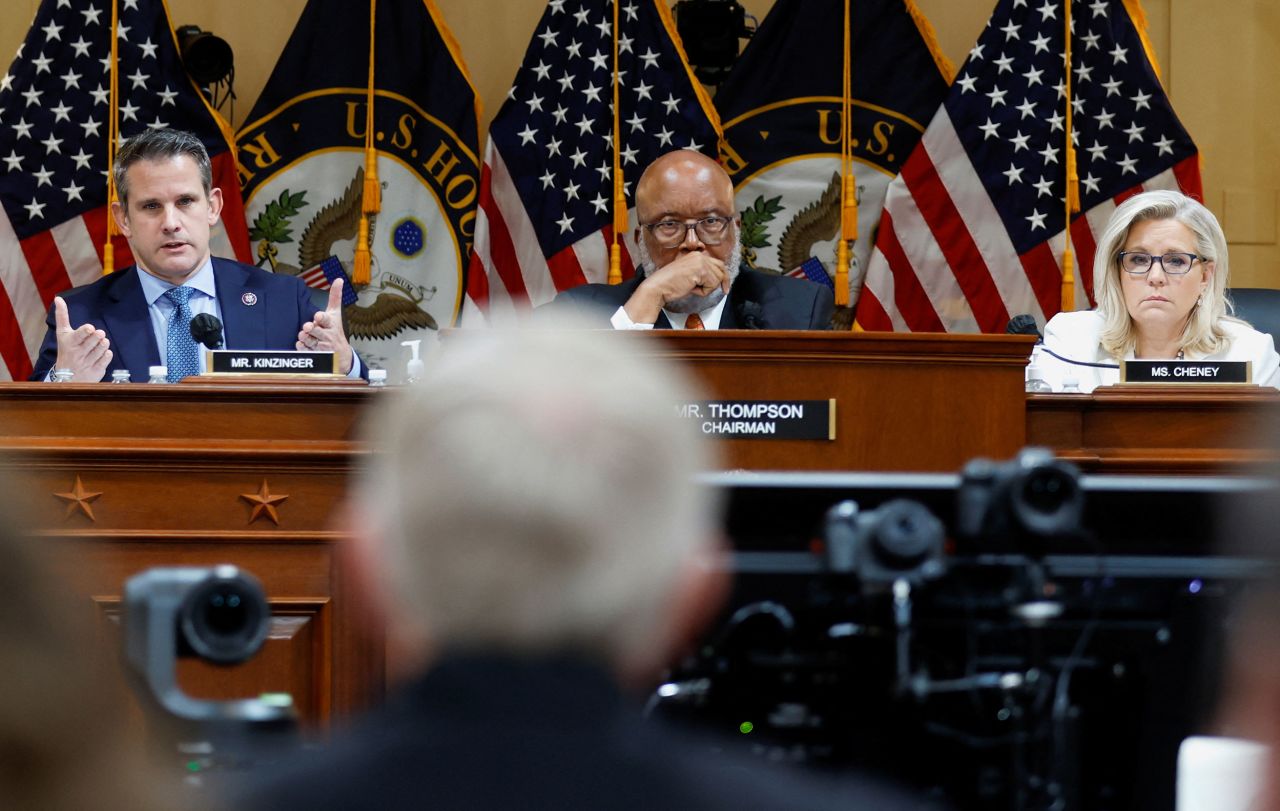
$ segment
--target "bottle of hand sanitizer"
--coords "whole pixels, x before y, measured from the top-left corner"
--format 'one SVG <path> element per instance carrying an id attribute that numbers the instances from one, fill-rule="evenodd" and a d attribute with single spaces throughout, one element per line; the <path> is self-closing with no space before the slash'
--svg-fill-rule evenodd
<path id="1" fill-rule="evenodd" d="M 402 342 L 402 346 L 410 347 L 411 353 L 411 359 L 407 362 L 405 384 L 411 384 L 415 383 L 423 376 L 426 367 L 420 357 L 420 347 L 421 339 L 416 340 L 407 340 Z"/>
<path id="2" fill-rule="evenodd" d="M 1040 348 L 1038 344 L 1033 348 L 1025 374 L 1025 390 L 1029 393 L 1052 393 L 1052 388 L 1044 379 L 1042 375 L 1042 368 L 1039 363 L 1040 359 Z"/>

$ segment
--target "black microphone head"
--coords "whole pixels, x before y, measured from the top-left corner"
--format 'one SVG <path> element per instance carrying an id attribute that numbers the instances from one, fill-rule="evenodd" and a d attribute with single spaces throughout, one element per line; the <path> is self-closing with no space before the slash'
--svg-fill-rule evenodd
<path id="1" fill-rule="evenodd" d="M 190 323 L 190 331 L 193 339 L 210 349 L 219 349 L 223 344 L 223 330 L 222 323 L 216 316 L 206 313 L 201 313 L 194 316 Z"/>
<path id="2" fill-rule="evenodd" d="M 1005 331 L 1009 334 L 1033 335 L 1038 338 L 1042 337 L 1035 319 L 1031 314 L 1017 314 L 1008 323 Z"/>

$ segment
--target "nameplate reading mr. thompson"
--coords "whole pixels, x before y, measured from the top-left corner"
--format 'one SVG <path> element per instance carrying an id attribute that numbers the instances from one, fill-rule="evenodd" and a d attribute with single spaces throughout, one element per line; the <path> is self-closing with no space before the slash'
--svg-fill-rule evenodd
<path id="1" fill-rule="evenodd" d="M 704 435 L 738 439 L 835 440 L 836 399 L 825 400 L 746 401 L 734 400 L 703 401 L 683 404 L 677 408 L 681 417 L 695 422 Z"/>
<path id="2" fill-rule="evenodd" d="M 255 350 L 213 350 L 208 353 L 208 374 L 221 375 L 264 374 L 287 375 L 332 376 L 336 373 L 336 354 L 331 352 L 277 351 Z"/>
<path id="3" fill-rule="evenodd" d="M 1179 360 L 1126 360 L 1121 362 L 1121 382 L 1126 383 L 1194 384 L 1246 384 L 1252 382 L 1251 361 L 1205 360 L 1201 361 Z"/>

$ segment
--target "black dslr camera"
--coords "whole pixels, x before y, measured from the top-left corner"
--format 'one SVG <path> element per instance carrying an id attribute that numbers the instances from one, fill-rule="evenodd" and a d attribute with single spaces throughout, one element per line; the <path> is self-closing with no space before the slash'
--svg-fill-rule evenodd
<path id="1" fill-rule="evenodd" d="M 1079 470 L 1072 464 L 1055 458 L 1048 448 L 1025 447 L 1013 460 L 1001 463 L 981 458 L 971 461 L 964 467 L 957 495 L 955 529 L 957 537 L 971 541 L 981 541 L 984 551 L 1014 551 L 1037 557 L 1042 555 L 1045 541 L 1064 538 L 1081 532 L 1085 497 L 1081 487 Z"/>
<path id="2" fill-rule="evenodd" d="M 861 511 L 855 501 L 848 500 L 837 503 L 826 513 L 823 530 L 826 567 L 832 572 L 858 575 L 865 589 L 870 584 L 891 584 L 900 579 L 918 582 L 940 578 L 946 571 L 944 555 L 945 530 L 942 523 L 921 503 L 907 499 L 894 499 L 873 510 Z"/>

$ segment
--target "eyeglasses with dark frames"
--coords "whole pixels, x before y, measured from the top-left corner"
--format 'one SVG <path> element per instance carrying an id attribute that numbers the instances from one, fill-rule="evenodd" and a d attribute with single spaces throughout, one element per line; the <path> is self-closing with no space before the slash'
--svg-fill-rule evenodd
<path id="1" fill-rule="evenodd" d="M 1171 252 L 1160 255 L 1155 255 L 1142 252 L 1121 251 L 1118 255 L 1118 261 L 1121 268 L 1127 273 L 1133 275 L 1146 275 L 1158 261 L 1165 275 L 1180 276 L 1188 274 L 1196 261 L 1204 261 L 1204 257 L 1191 253 Z"/>
<path id="2" fill-rule="evenodd" d="M 714 246 L 720 244 L 726 236 L 731 219 L 719 216 L 710 216 L 691 222 L 684 222 L 672 220 L 666 220 L 640 225 L 650 232 L 661 247 L 674 247 L 685 241 L 690 230 L 694 231 L 699 241 L 708 246 Z"/>

